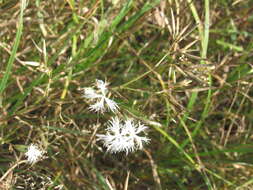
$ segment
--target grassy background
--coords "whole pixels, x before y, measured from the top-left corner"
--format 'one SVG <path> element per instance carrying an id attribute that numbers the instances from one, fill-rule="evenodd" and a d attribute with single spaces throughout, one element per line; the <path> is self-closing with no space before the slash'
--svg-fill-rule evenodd
<path id="1" fill-rule="evenodd" d="M 68 190 L 81 189 L 125 189 L 141 190 L 148 189 L 189 190 L 240 190 L 253 189 L 253 154 L 252 131 L 253 117 L 252 62 L 253 30 L 252 1 L 248 0 L 111 0 L 53 0 L 49 1 L 37 0 L 0 0 L 0 166 L 0 175 L 9 174 L 0 180 L 0 188 L 5 189 L 42 189 L 40 181 L 46 181 L 49 176 L 53 182 L 44 189 L 64 189 Z M 104 133 L 106 121 L 111 118 L 112 114 L 99 115 L 88 111 L 88 104 L 82 96 L 82 88 L 91 86 L 95 79 L 109 80 L 112 97 L 121 105 L 121 114 L 139 119 L 148 126 L 151 143 L 143 150 L 129 155 L 121 154 L 108 154 L 100 142 L 96 142 L 96 133 Z M 29 143 L 40 143 L 47 151 L 47 158 L 33 166 L 21 164 L 12 169 L 18 163 L 25 158 L 24 153 Z M 38 62 L 38 66 L 31 66 L 28 61 Z M 32 180 L 37 182 L 35 186 L 31 187 Z"/>

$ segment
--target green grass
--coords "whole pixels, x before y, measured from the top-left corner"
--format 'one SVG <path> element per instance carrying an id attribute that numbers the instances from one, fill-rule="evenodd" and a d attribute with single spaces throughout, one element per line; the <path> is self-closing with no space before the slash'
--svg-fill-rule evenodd
<path id="1" fill-rule="evenodd" d="M 79 189 L 110 190 L 114 189 L 133 190 L 145 189 L 206 190 L 245 190 L 253 188 L 253 142 L 252 98 L 253 92 L 252 67 L 253 29 L 251 12 L 252 2 L 248 0 L 242 1 L 223 1 L 143 0 L 99 0 L 83 1 L 72 0 L 48 2 L 40 0 L 32 1 L 20 0 L 4 1 L 0 2 L 0 172 L 0 189 L 17 189 L 27 183 L 31 184 L 30 179 L 37 182 L 35 189 L 41 189 L 39 181 L 51 182 L 44 187 L 52 190 L 63 189 L 68 190 Z M 83 96 L 83 88 L 92 86 L 97 78 L 109 82 L 110 95 L 118 104 L 120 108 L 119 117 L 132 117 L 148 126 L 147 136 L 151 139 L 150 143 L 145 145 L 144 149 L 125 155 L 124 153 L 110 154 L 97 139 L 96 134 L 104 134 L 108 120 L 113 117 L 114 113 L 96 114 L 88 110 L 89 103 Z M 24 161 L 27 146 L 32 143 L 40 144 L 46 151 L 46 158 L 31 166 Z M 40 66 L 25 65 L 26 60 L 39 62 Z M 30 185 L 24 189 L 33 189 Z"/>
<path id="2" fill-rule="evenodd" d="M 17 29 L 18 28 L 15 39 L 13 47 L 11 53 L 10 57 L 7 64 L 6 70 L 1 81 L 0 86 L 0 97 L 2 97 L 2 94 L 7 85 L 7 82 L 11 73 L 11 71 L 16 54 L 20 41 L 21 35 L 22 35 L 23 25 L 23 18 L 24 10 L 26 5 L 26 1 L 24 0 L 21 2 L 20 15 L 20 16 Z"/>

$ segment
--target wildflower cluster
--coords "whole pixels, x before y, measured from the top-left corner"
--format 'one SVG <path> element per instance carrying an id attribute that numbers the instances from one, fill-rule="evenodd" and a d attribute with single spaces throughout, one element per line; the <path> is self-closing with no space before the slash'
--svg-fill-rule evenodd
<path id="1" fill-rule="evenodd" d="M 143 148 L 143 144 L 150 142 L 150 138 L 138 136 L 141 133 L 146 131 L 147 127 L 140 123 L 135 122 L 129 118 L 124 121 L 120 121 L 120 119 L 116 116 L 110 120 L 105 135 L 101 134 L 97 135 L 98 139 L 103 142 L 105 147 L 106 147 L 108 152 L 115 153 L 120 152 L 124 152 L 127 154 Z M 84 97 L 94 102 L 89 108 L 89 110 L 97 112 L 103 113 L 107 110 L 115 113 L 118 111 L 119 107 L 116 102 L 108 98 L 108 83 L 101 80 L 96 80 L 95 88 L 84 88 Z"/>
<path id="2" fill-rule="evenodd" d="M 141 133 L 145 133 L 147 127 L 139 122 L 135 122 L 132 118 L 121 119 L 117 116 L 114 116 L 108 123 L 106 130 L 106 134 L 97 134 L 97 140 L 102 141 L 108 152 L 113 153 L 124 152 L 127 154 L 134 151 L 142 149 L 144 144 L 149 142 L 151 140 L 145 136 L 141 136 L 140 137 Z M 107 111 L 111 111 L 115 114 L 119 115 L 119 107 L 117 103 L 113 100 L 109 98 L 108 83 L 101 80 L 96 80 L 95 85 L 92 87 L 84 88 L 84 94 L 83 96 L 89 100 L 91 104 L 89 107 L 89 110 L 99 113 L 103 113 Z M 30 189 L 47 189 L 52 187 L 53 185 L 51 178 L 48 177 L 44 178 L 43 177 L 39 178 L 40 182 L 32 177 L 24 178 L 20 182 L 16 183 L 18 189 L 24 189 L 24 186 Z M 33 165 L 44 158 L 45 150 L 41 149 L 38 145 L 34 144 L 30 144 L 27 149 L 26 154 L 25 152 L 26 159 L 14 166 L 17 167 L 21 163 L 28 163 Z M 54 186 L 54 190 L 59 190 L 64 186 L 58 185 L 60 186 Z M 1 178 L 4 179 L 8 174 Z"/>

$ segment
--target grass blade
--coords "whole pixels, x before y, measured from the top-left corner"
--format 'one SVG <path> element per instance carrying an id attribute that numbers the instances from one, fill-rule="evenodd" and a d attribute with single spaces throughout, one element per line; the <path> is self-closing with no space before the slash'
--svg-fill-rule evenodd
<path id="1" fill-rule="evenodd" d="M 1 79 L 0 88 L 0 97 L 1 97 L 3 92 L 7 86 L 7 82 L 10 76 L 12 67 L 15 59 L 17 50 L 19 45 L 22 34 L 23 28 L 23 16 L 26 4 L 26 0 L 22 0 L 21 3 L 20 10 L 20 14 L 19 18 L 18 27 L 14 43 L 9 60 L 8 61 L 5 73 L 2 80 Z"/>

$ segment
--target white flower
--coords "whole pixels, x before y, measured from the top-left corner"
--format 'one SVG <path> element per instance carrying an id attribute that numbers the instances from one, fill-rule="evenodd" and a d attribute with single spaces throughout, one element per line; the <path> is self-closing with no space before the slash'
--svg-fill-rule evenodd
<path id="1" fill-rule="evenodd" d="M 43 151 L 40 149 L 39 149 L 37 145 L 33 144 L 32 144 L 30 145 L 29 146 L 27 152 L 25 154 L 27 158 L 27 161 L 32 164 L 33 164 L 40 160 L 42 157 L 44 153 L 44 151 Z"/>
<path id="2" fill-rule="evenodd" d="M 106 130 L 107 131 L 106 135 L 97 135 L 98 139 L 99 140 L 103 141 L 104 145 L 107 149 L 107 151 L 113 153 L 122 152 L 126 152 L 127 155 L 130 152 L 134 152 L 135 150 L 142 149 L 143 147 L 143 143 L 147 143 L 151 140 L 150 139 L 146 137 L 142 137 L 138 135 L 140 133 L 145 131 L 147 127 L 146 127 L 140 123 L 136 124 L 134 123 L 132 119 L 128 119 L 123 123 L 121 123 L 119 119 L 116 117 L 110 121 L 108 126 Z"/>
<path id="3" fill-rule="evenodd" d="M 108 83 L 101 80 L 96 80 L 95 87 L 96 85 L 96 90 L 93 88 L 84 88 L 84 97 L 93 101 L 94 103 L 88 108 L 92 111 L 104 113 L 107 109 L 113 111 L 111 112 L 115 112 L 118 110 L 118 106 L 116 102 L 112 100 L 107 97 L 108 92 L 107 85 L 108 87 Z"/>
<path id="4" fill-rule="evenodd" d="M 122 131 L 122 134 L 124 134 L 128 135 L 131 140 L 132 141 L 136 143 L 135 145 L 137 148 L 138 149 L 142 149 L 143 147 L 142 141 L 143 142 L 147 143 L 150 139 L 149 139 L 145 137 L 141 137 L 136 134 L 138 134 L 146 130 L 148 128 L 139 122 L 138 125 L 134 124 L 133 120 L 132 119 L 128 119 L 125 121 L 125 125 Z"/>

